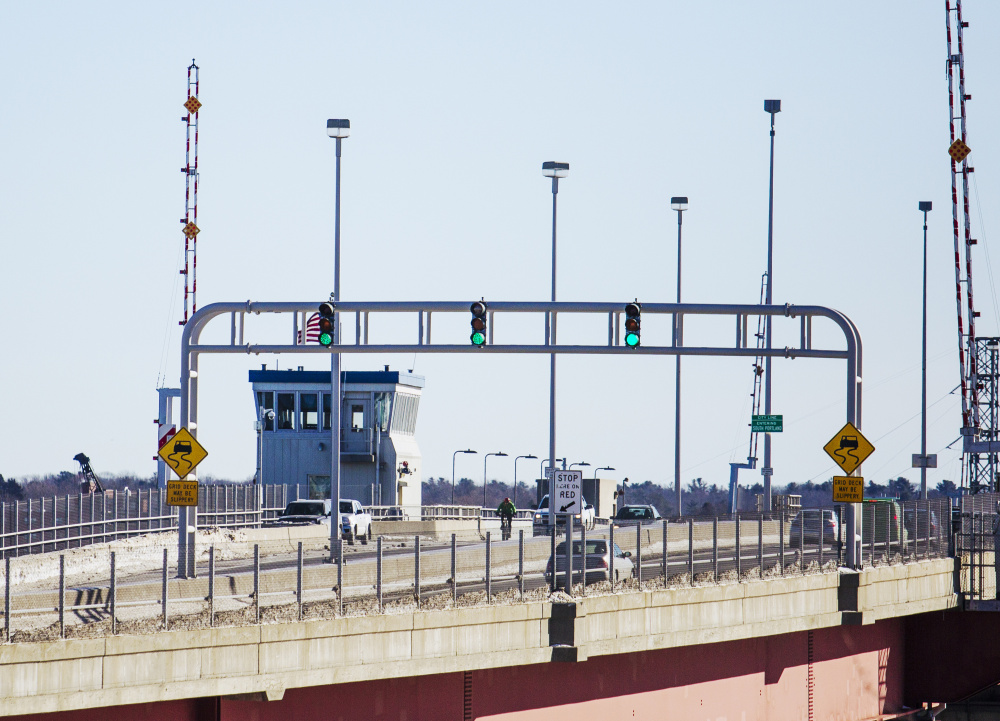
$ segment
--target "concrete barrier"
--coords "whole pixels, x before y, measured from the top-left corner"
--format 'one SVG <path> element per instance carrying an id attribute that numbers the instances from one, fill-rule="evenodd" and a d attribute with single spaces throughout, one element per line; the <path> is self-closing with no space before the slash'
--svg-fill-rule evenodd
<path id="1" fill-rule="evenodd" d="M 165 632 L 147 635 L 0 645 L 0 716 L 50 712 L 197 697 L 257 693 L 278 699 L 289 688 L 545 663 L 556 657 L 550 632 L 554 604 L 533 602 L 250 626 Z M 862 622 L 956 607 L 956 598 L 951 588 L 955 561 L 944 559 L 866 570 L 859 573 L 829 573 L 757 581 L 576 598 L 569 629 L 574 659 L 781 634 L 856 622 L 855 616 L 844 617 L 843 578 L 852 575 L 858 592 L 853 613 L 861 613 Z"/>

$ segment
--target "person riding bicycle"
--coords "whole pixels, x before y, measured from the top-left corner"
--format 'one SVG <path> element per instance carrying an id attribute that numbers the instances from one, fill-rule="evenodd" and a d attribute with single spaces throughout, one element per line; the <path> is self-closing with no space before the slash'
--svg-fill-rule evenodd
<path id="1" fill-rule="evenodd" d="M 513 518 L 516 512 L 516 508 L 508 496 L 497 508 L 497 513 L 501 520 L 501 525 L 505 538 L 509 537 Z"/>

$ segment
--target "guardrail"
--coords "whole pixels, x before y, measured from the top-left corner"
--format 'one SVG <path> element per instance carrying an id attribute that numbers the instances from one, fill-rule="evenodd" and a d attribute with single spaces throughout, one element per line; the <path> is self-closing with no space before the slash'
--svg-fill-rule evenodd
<path id="1" fill-rule="evenodd" d="M 435 608 L 544 599 L 556 585 L 575 595 L 736 582 L 787 575 L 835 571 L 843 560 L 843 543 L 825 533 L 830 509 L 805 509 L 793 515 L 746 514 L 626 525 L 623 521 L 594 531 L 576 528 L 571 548 L 587 548 L 585 574 L 583 553 L 575 553 L 566 574 L 566 534 L 534 537 L 520 530 L 509 540 L 501 540 L 499 532 L 485 532 L 485 543 L 460 544 L 453 533 L 444 543 L 414 535 L 411 541 L 378 539 L 365 545 L 340 547 L 332 564 L 325 540 L 252 542 L 253 531 L 246 531 L 248 541 L 230 541 L 222 535 L 198 541 L 197 578 L 177 578 L 176 545 L 151 538 L 123 540 L 106 546 L 77 549 L 35 558 L 7 558 L 0 567 L 3 587 L 2 639 L 13 642 L 69 637 L 119 632 L 142 633 L 177 627 L 189 628 L 378 613 L 389 607 Z M 949 529 L 923 522 L 940 508 L 933 501 L 900 504 L 912 517 L 912 535 L 904 517 L 901 522 L 902 542 L 890 532 L 873 534 L 865 565 L 900 563 L 948 555 Z M 610 548 L 614 552 L 602 562 L 600 550 Z"/>

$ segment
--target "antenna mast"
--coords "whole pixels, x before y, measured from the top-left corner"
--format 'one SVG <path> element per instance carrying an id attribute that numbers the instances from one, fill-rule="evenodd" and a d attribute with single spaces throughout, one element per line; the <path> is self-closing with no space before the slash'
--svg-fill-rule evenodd
<path id="1" fill-rule="evenodd" d="M 201 230 L 197 227 L 198 204 L 198 126 L 199 110 L 202 105 L 198 98 L 199 90 L 199 69 L 193 58 L 191 65 L 187 68 L 187 97 L 184 107 L 189 113 L 180 119 L 186 123 L 185 165 L 180 171 L 185 174 L 185 215 L 180 221 L 183 225 L 183 233 L 185 238 L 184 267 L 179 273 L 185 277 L 184 300 L 184 315 L 179 324 L 183 326 L 187 323 L 189 316 L 188 305 L 190 296 L 191 314 L 197 311 L 196 293 L 197 289 L 196 275 L 197 269 L 197 236 Z"/>
<path id="2" fill-rule="evenodd" d="M 972 98 L 965 92 L 964 58 L 964 30 L 969 24 L 963 20 L 962 0 L 946 0 L 947 68 L 949 106 L 953 225 L 962 416 L 963 462 L 961 485 L 973 493 L 996 490 L 997 484 L 997 454 L 1000 450 L 1000 424 L 997 411 L 1000 406 L 998 387 L 1000 360 L 997 338 L 976 338 L 975 321 L 980 314 L 974 307 L 972 264 L 972 247 L 978 243 L 971 235 L 969 188 L 969 175 L 975 170 L 968 162 L 966 101 Z M 962 189 L 962 227 L 959 220 L 958 184 L 960 174 Z M 954 11 L 956 43 L 953 47 L 952 18 Z M 965 264 L 964 279 L 962 275 L 963 247 Z M 956 133 L 956 119 L 960 123 Z M 967 334 L 963 322 L 967 322 Z"/>

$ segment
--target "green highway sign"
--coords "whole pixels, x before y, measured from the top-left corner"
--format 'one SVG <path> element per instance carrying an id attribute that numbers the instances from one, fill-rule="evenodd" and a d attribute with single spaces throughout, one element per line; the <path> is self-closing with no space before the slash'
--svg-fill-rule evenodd
<path id="1" fill-rule="evenodd" d="M 753 415 L 751 424 L 752 432 L 764 432 L 771 433 L 783 431 L 783 415 Z"/>

